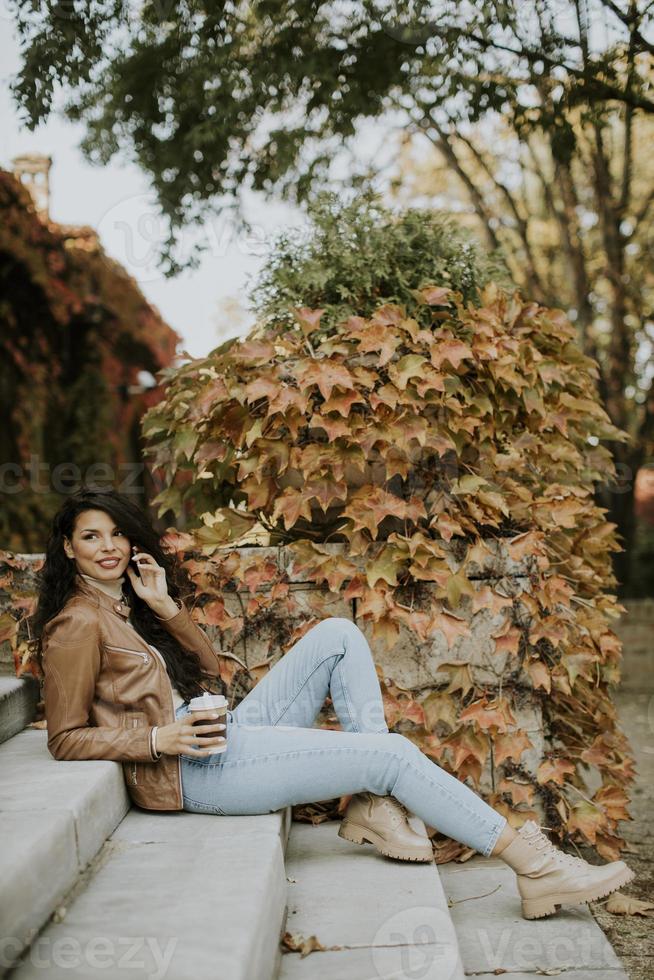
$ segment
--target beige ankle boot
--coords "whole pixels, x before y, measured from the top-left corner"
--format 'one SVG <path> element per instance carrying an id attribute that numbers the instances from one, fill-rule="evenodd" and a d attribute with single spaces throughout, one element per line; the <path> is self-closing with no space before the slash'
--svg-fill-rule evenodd
<path id="1" fill-rule="evenodd" d="M 384 856 L 410 861 L 427 862 L 433 860 L 433 853 L 430 841 L 413 830 L 408 821 L 409 814 L 405 806 L 391 796 L 381 797 L 368 792 L 353 795 L 337 833 L 341 838 L 359 844 L 366 842 L 372 843 Z"/>
<path id="2" fill-rule="evenodd" d="M 582 859 L 562 852 L 552 844 L 534 821 L 527 821 L 518 832 L 518 836 L 497 855 L 516 872 L 519 892 L 522 900 L 522 914 L 525 919 L 541 918 L 553 914 L 562 904 L 571 905 L 597 900 L 609 894 L 633 880 L 634 874 L 622 860 L 599 866 L 592 866 Z"/>

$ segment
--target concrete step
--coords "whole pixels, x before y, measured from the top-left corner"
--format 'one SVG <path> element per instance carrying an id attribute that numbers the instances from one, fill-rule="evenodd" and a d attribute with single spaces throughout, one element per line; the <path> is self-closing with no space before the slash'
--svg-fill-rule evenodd
<path id="1" fill-rule="evenodd" d="M 461 949 L 466 976 L 473 976 L 478 980 L 506 974 L 512 980 L 533 979 L 534 975 L 556 975 L 562 980 L 627 980 L 627 976 L 611 945 L 585 905 L 562 910 L 548 918 L 529 921 L 522 918 L 515 874 L 497 858 L 485 859 L 477 856 L 461 865 L 453 862 L 441 866 L 441 875 Z"/>
<path id="2" fill-rule="evenodd" d="M 0 909 L 0 977 L 38 932 L 123 818 L 130 805 L 119 763 L 103 761 L 58 762 L 48 753 L 46 730 L 27 729 L 0 744 L 0 877 L 3 899 Z"/>
<path id="3" fill-rule="evenodd" d="M 65 912 L 48 924 L 11 976 L 17 980 L 43 978 L 45 968 L 49 980 L 122 976 L 125 969 L 134 978 L 189 980 L 218 976 L 236 980 L 272 980 L 278 973 L 280 954 L 279 942 L 286 915 L 284 856 L 290 821 L 290 808 L 259 816 L 228 817 L 171 811 L 154 814 L 134 807 L 107 841 L 86 878 L 64 902 Z"/>
<path id="4" fill-rule="evenodd" d="M 300 952 L 283 951 L 279 980 L 401 980 L 408 977 L 419 977 L 423 980 L 462 980 L 463 972 L 456 936 L 436 865 L 402 862 L 382 857 L 371 844 L 355 845 L 337 837 L 338 823 L 327 822 L 316 826 L 297 822 L 292 824 L 286 863 L 288 883 L 288 913 L 286 929 L 297 943 L 314 935 L 325 949 L 302 956 Z M 419 832 L 425 833 L 424 823 L 413 816 L 410 823 Z"/>
<path id="5" fill-rule="evenodd" d="M 0 743 L 4 742 L 22 730 L 36 718 L 36 706 L 40 696 L 40 684 L 34 677 L 26 676 L 19 678 L 12 674 L 0 674 Z"/>
<path id="6" fill-rule="evenodd" d="M 131 807 L 119 763 L 107 761 L 56 762 L 47 750 L 47 731 L 27 728 L 0 745 L 0 872 L 3 898 L 0 910 L 0 977 L 10 970 L 12 977 L 60 977 L 112 976 L 124 967 L 151 979 L 166 962 L 176 980 L 212 974 L 219 961 L 230 980 L 271 980 L 277 973 L 281 954 L 279 942 L 286 915 L 284 856 L 290 826 L 290 807 L 273 814 L 232 818 L 172 811 L 155 813 Z"/>

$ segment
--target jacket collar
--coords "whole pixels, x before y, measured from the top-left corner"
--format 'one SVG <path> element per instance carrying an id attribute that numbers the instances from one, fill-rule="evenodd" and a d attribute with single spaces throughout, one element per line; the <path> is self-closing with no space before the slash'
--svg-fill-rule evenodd
<path id="1" fill-rule="evenodd" d="M 75 594 L 81 594 L 88 598 L 97 606 L 121 616 L 126 620 L 129 616 L 131 611 L 129 605 L 121 602 L 100 589 L 98 589 L 85 580 L 79 573 L 76 572 L 74 590 Z"/>

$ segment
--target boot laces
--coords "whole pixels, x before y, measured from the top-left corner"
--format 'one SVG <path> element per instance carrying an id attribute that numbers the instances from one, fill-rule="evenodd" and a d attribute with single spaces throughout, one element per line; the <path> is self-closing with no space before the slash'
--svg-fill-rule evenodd
<path id="1" fill-rule="evenodd" d="M 398 800 L 393 797 L 387 797 L 384 801 L 385 806 L 393 812 L 395 812 L 403 818 L 408 820 L 410 816 L 409 812 L 406 806 Z"/>
<path id="2" fill-rule="evenodd" d="M 557 848 L 547 837 L 538 826 L 530 821 L 531 826 L 524 825 L 522 835 L 537 851 L 541 852 L 547 857 L 554 859 L 560 866 L 569 868 L 573 870 L 580 870 L 586 867 L 586 862 L 582 859 L 566 853 Z"/>

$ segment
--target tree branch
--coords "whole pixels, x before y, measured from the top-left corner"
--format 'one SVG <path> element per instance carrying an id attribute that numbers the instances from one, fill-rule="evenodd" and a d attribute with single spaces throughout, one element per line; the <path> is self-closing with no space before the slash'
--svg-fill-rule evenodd
<path id="1" fill-rule="evenodd" d="M 490 246 L 492 250 L 500 250 L 500 243 L 492 226 L 492 218 L 478 189 L 463 167 L 447 136 L 440 128 L 429 112 L 429 118 L 418 124 L 420 128 L 430 140 L 440 151 L 466 188 L 476 212 L 481 220 Z M 437 136 L 432 136 L 429 132 L 430 127 L 436 132 Z"/>
<path id="2" fill-rule="evenodd" d="M 628 209 L 631 195 L 633 124 L 633 107 L 625 106 L 625 113 L 623 144 L 623 161 L 621 191 L 618 206 L 620 217 L 623 217 Z M 627 86 L 630 90 L 633 83 L 635 71 L 635 39 L 633 29 L 630 35 L 628 54 Z M 633 10 L 635 6 L 634 0 L 630 0 L 630 9 Z"/>
<path id="3" fill-rule="evenodd" d="M 643 417 L 637 433 L 637 441 L 646 451 L 649 442 L 654 441 L 654 376 L 652 379 L 645 399 Z"/>
<path id="4" fill-rule="evenodd" d="M 635 216 L 635 223 L 633 231 L 630 237 L 633 237 L 643 221 L 646 219 L 648 212 L 654 200 L 654 189 L 652 189 Z"/>
<path id="5" fill-rule="evenodd" d="M 628 421 L 624 388 L 632 372 L 631 347 L 630 335 L 626 322 L 626 294 L 624 278 L 624 241 L 619 230 L 619 219 L 613 194 L 610 170 L 604 143 L 601 125 L 596 121 L 593 125 L 595 140 L 593 156 L 596 207 L 599 214 L 606 260 L 605 272 L 613 293 L 610 313 L 611 325 L 606 372 L 607 393 L 606 408 L 614 424 L 621 428 L 627 428 Z"/>
<path id="6" fill-rule="evenodd" d="M 622 11 L 613 0 L 601 0 L 602 4 L 612 12 L 624 25 L 628 27 L 632 36 L 637 40 L 639 45 L 642 50 L 654 53 L 654 43 L 650 42 L 641 33 L 635 25 L 639 22 L 641 15 L 636 6 L 631 4 L 629 12 Z"/>
<path id="7" fill-rule="evenodd" d="M 527 286 L 532 296 L 540 303 L 545 303 L 545 291 L 537 267 L 529 239 L 528 228 L 528 222 L 521 214 L 514 198 L 506 185 L 496 177 L 484 156 L 467 137 L 457 132 L 457 139 L 464 143 L 506 202 L 515 220 L 519 236 L 524 248 L 527 264 L 526 274 Z"/>
<path id="8" fill-rule="evenodd" d="M 582 69 L 577 68 L 566 61 L 549 56 L 541 49 L 537 50 L 525 47 L 519 50 L 509 46 L 500 44 L 490 38 L 485 38 L 471 31 L 459 30 L 459 35 L 476 44 L 484 51 L 493 50 L 512 54 L 517 58 L 525 58 L 531 65 L 537 63 L 544 63 L 550 68 L 562 68 L 577 80 L 582 90 L 594 87 L 598 95 L 608 100 L 616 100 L 649 113 L 654 113 L 654 101 L 638 95 L 632 92 L 611 84 L 595 74 L 589 77 L 588 64 Z"/>

